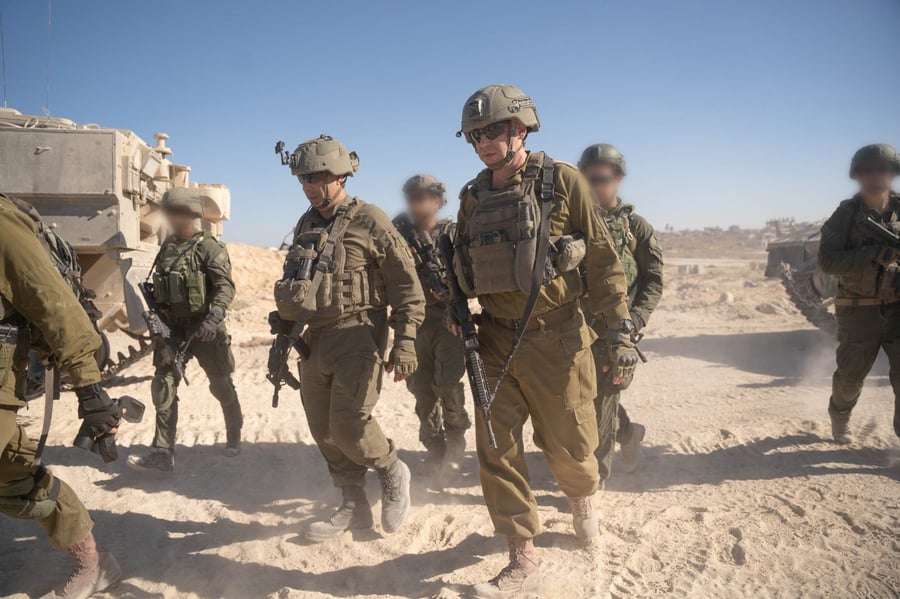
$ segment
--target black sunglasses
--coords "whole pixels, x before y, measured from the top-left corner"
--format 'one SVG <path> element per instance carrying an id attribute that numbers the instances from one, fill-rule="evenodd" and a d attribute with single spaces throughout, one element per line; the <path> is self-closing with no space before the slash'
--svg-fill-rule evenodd
<path id="1" fill-rule="evenodd" d="M 860 174 L 886 174 L 892 171 L 891 166 L 882 164 L 880 165 L 865 165 L 857 167 L 856 172 Z"/>
<path id="2" fill-rule="evenodd" d="M 505 120 L 476 129 L 466 133 L 466 138 L 469 143 L 475 144 L 480 143 L 482 136 L 486 137 L 490 140 L 494 140 L 508 131 L 510 120 Z"/>
<path id="3" fill-rule="evenodd" d="M 302 183 L 316 183 L 321 181 L 325 178 L 326 172 L 316 172 L 312 173 L 297 175 L 298 180 Z"/>

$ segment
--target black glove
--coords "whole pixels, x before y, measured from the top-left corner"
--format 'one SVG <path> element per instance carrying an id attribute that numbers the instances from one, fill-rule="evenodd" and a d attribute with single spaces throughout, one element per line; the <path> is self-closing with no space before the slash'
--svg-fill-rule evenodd
<path id="1" fill-rule="evenodd" d="M 170 366 L 175 363 L 176 356 L 176 352 L 171 339 L 163 339 L 161 338 L 156 341 L 156 359 L 155 366 Z"/>
<path id="2" fill-rule="evenodd" d="M 104 389 L 98 384 L 92 384 L 87 386 L 76 388 L 75 391 L 79 401 L 78 414 L 83 421 L 74 443 L 77 447 L 99 453 L 106 462 L 113 461 L 117 456 L 114 433 L 109 432 L 118 427 L 121 416 L 121 410 L 117 403 L 112 400 Z"/>
<path id="3" fill-rule="evenodd" d="M 640 315 L 636 313 L 632 313 L 631 315 L 635 334 L 638 333 L 646 326 L 646 323 Z"/>
<path id="4" fill-rule="evenodd" d="M 286 336 L 291 334 L 293 328 L 294 322 L 281 318 L 278 311 L 271 311 L 268 316 L 268 323 L 270 327 L 270 333 L 274 335 L 284 335 Z"/>
<path id="5" fill-rule="evenodd" d="M 199 327 L 195 332 L 196 339 L 201 342 L 210 342 L 214 340 L 218 334 L 219 325 L 224 321 L 225 316 L 224 311 L 220 308 L 216 307 L 211 310 Z"/>
<path id="6" fill-rule="evenodd" d="M 635 347 L 632 335 L 637 332 L 632 321 L 624 320 L 620 331 L 608 331 L 606 336 L 609 347 L 611 363 L 611 375 L 612 379 L 621 378 L 625 380 L 621 384 L 627 385 L 640 359 Z"/>

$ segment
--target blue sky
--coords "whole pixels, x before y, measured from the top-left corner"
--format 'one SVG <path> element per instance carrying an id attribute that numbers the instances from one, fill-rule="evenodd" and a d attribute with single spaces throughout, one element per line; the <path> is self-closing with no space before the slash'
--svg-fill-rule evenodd
<path id="1" fill-rule="evenodd" d="M 138 3 L 115 1 L 69 2 L 54 1 L 49 108 L 54 115 L 133 130 L 150 143 L 155 131 L 169 132 L 176 160 L 193 166 L 193 180 L 226 183 L 232 189 L 233 213 L 224 238 L 263 245 L 277 245 L 307 204 L 297 183 L 273 155 L 274 141 L 284 139 L 289 147 L 324 132 L 335 136 L 360 154 L 361 168 L 348 190 L 394 214 L 401 207 L 399 189 L 405 177 L 422 170 L 446 179 L 453 207 L 457 190 L 482 166 L 469 146 L 455 137 L 463 101 L 477 88 L 496 81 L 516 84 L 536 100 L 543 130 L 529 138 L 529 146 L 574 163 L 584 146 L 599 141 L 617 144 L 628 159 L 630 175 L 622 194 L 657 226 L 759 225 L 776 215 L 812 219 L 827 215 L 853 188 L 847 177 L 848 160 L 857 146 L 877 141 L 900 144 L 900 0 L 699 1 L 499 2 L 328 2 L 212 1 Z M 5 32 L 8 104 L 26 113 L 39 113 L 45 100 L 47 4 L 41 1 L 0 0 Z"/>

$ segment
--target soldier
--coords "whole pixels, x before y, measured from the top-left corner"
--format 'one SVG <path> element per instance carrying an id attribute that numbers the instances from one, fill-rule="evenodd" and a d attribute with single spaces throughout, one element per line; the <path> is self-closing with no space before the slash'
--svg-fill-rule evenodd
<path id="1" fill-rule="evenodd" d="M 579 168 L 591 187 L 625 271 L 630 303 L 629 309 L 637 333 L 645 327 L 660 300 L 663 288 L 663 270 L 662 251 L 653 228 L 644 218 L 635 213 L 635 206 L 623 203 L 618 194 L 619 187 L 626 174 L 625 159 L 618 149 L 608 144 L 595 144 L 585 149 L 578 164 Z M 601 480 L 605 482 L 611 474 L 612 458 L 616 442 L 620 444 L 622 451 L 621 469 L 626 472 L 633 472 L 639 463 L 641 444 L 645 434 L 645 426 L 631 421 L 620 401 L 620 392 L 630 386 L 631 378 L 613 386 L 610 374 L 609 352 L 602 337 L 593 347 L 599 392 L 596 402 L 600 443 L 597 454 Z"/>
<path id="2" fill-rule="evenodd" d="M 461 132 L 487 168 L 461 190 L 454 269 L 466 294 L 477 297 L 483 309 L 478 333 L 488 378 L 500 380 L 490 413 L 499 448 L 489 447 L 482 410 L 476 411 L 477 446 L 484 497 L 497 532 L 507 537 L 510 562 L 492 581 L 474 587 L 475 598 L 509 597 L 541 587 L 539 560 L 532 539 L 541 531 L 536 502 L 530 487 L 525 460 L 523 424 L 531 416 L 535 443 L 544 453 L 559 484 L 571 504 L 576 535 L 587 544 L 600 533 L 591 502 L 599 482 L 595 451 L 598 445 L 595 408 L 596 378 L 590 347 L 597 337 L 586 324 L 578 299 L 584 291 L 578 268 L 579 258 L 585 257 L 589 293 L 587 311 L 607 326 L 613 377 L 627 377 L 638 361 L 629 333 L 634 329 L 627 309 L 626 278 L 604 225 L 595 210 L 587 184 L 574 167 L 525 149 L 526 136 L 541 127 L 533 101 L 520 90 L 508 85 L 491 85 L 472 94 L 463 107 Z"/>
<path id="3" fill-rule="evenodd" d="M 68 374 L 79 401 L 79 415 L 83 420 L 79 434 L 97 439 L 115 436 L 120 416 L 119 408 L 99 385 L 100 373 L 94 355 L 102 342 L 74 294 L 57 271 L 39 240 L 37 224 L 9 199 L 0 194 L 0 358 L 0 482 L 0 512 L 12 517 L 36 520 L 46 531 L 54 548 L 68 551 L 76 565 L 64 587 L 47 597 L 83 598 L 109 587 L 121 577 L 119 566 L 111 554 L 99 550 L 92 532 L 93 521 L 73 490 L 38 462 L 38 444 L 29 439 L 25 428 L 16 423 L 16 412 L 24 406 L 23 395 L 30 343 L 29 338 L 42 340 L 60 368 Z"/>
<path id="4" fill-rule="evenodd" d="M 439 280 L 442 263 L 438 258 L 435 264 L 426 264 L 425 260 L 436 259 L 437 240 L 443 233 L 455 238 L 456 226 L 450 219 L 438 220 L 437 213 L 446 204 L 445 185 L 432 175 L 420 174 L 410 178 L 403 186 L 407 209 L 414 231 L 406 232 L 398 226 L 401 234 L 418 236 L 434 252 L 432 256 L 414 255 L 426 301 L 425 318 L 417 333 L 416 348 L 418 367 L 415 373 L 406 379 L 407 387 L 416 399 L 415 410 L 420 422 L 419 438 L 427 450 L 426 464 L 433 473 L 438 474 L 448 465 L 460 463 L 465 451 L 465 433 L 471 425 L 465 406 L 465 397 L 462 379 L 465 373 L 464 355 L 459 339 L 448 330 L 443 321 L 444 305 L 433 283 L 428 277 L 428 267 L 439 269 L 435 273 Z M 410 244 L 415 248 L 417 240 L 413 239 Z"/>
<path id="5" fill-rule="evenodd" d="M 401 382 L 416 370 L 415 332 L 423 320 L 425 302 L 410 249 L 381 209 L 348 195 L 344 183 L 358 169 L 358 157 L 338 141 L 325 135 L 301 143 L 291 155 L 282 158 L 300 182 L 311 207 L 298 221 L 281 280 L 274 287 L 278 312 L 272 315 L 273 332 L 287 335 L 297 328 L 308 327 L 300 343 L 301 397 L 311 432 L 324 458 L 335 485 L 341 489 L 343 502 L 329 518 L 310 524 L 305 535 L 312 542 L 327 541 L 350 529 L 370 529 L 373 525 L 372 511 L 364 490 L 366 471 L 376 469 L 382 486 L 382 528 L 389 534 L 399 529 L 408 517 L 410 502 L 410 469 L 398 458 L 395 443 L 386 437 L 372 413 L 379 398 L 383 368 Z M 280 370 L 275 341 L 270 359 L 270 376 Z M 383 360 L 388 338 L 388 327 L 394 328 L 393 346 L 386 364 Z M 312 306 L 311 319 L 302 320 Z"/>
<path id="6" fill-rule="evenodd" d="M 818 264 L 824 272 L 837 276 L 839 281 L 835 303 L 838 328 L 837 368 L 834 374 L 829 410 L 834 441 L 839 444 L 852 444 L 853 438 L 849 425 L 851 412 L 859 399 L 865 378 L 871 369 L 880 349 L 884 350 L 890 362 L 890 378 L 895 397 L 893 424 L 895 434 L 900 438 L 900 245 L 890 242 L 890 235 L 879 235 L 878 224 L 897 234 L 900 230 L 900 195 L 891 189 L 892 179 L 900 173 L 900 157 L 894 147 L 886 144 L 873 144 L 861 148 L 853 155 L 849 175 L 859 184 L 859 192 L 850 199 L 843 201 L 822 228 Z"/>
<path id="7" fill-rule="evenodd" d="M 171 233 L 162 245 L 152 268 L 153 296 L 160 311 L 159 315 L 172 331 L 171 340 L 157 340 L 154 355 L 155 374 L 151 386 L 151 393 L 156 412 L 155 434 L 150 452 L 142 456 L 130 456 L 127 463 L 136 470 L 170 472 L 174 471 L 174 449 L 179 407 L 177 392 L 181 380 L 175 366 L 175 356 L 180 351 L 185 352 L 187 360 L 195 356 L 208 377 L 210 393 L 220 402 L 224 417 L 226 432 L 225 456 L 232 457 L 239 455 L 241 448 L 242 411 L 232 379 L 235 364 L 225 320 L 226 312 L 235 295 L 230 259 L 225 245 L 198 226 L 203 213 L 201 197 L 198 190 L 189 188 L 175 188 L 164 194 L 162 206 Z"/>

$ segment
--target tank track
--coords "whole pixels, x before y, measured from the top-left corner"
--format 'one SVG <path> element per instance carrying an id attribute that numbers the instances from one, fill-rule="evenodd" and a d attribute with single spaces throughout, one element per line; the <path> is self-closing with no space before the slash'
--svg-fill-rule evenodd
<path id="1" fill-rule="evenodd" d="M 120 373 L 129 367 L 139 362 L 149 355 L 153 353 L 153 344 L 147 337 L 133 337 L 138 341 L 138 346 L 129 346 L 127 349 L 127 356 L 124 352 L 119 352 L 115 359 L 109 358 L 101 370 L 102 383 L 106 386 L 114 386 L 121 381 Z"/>
<path id="2" fill-rule="evenodd" d="M 782 263 L 781 281 L 793 304 L 811 324 L 828 333 L 837 334 L 837 324 L 834 314 L 828 311 L 829 301 L 823 300 L 813 284 L 813 271 L 807 272 L 798 272 L 791 268 L 788 264 Z"/>

